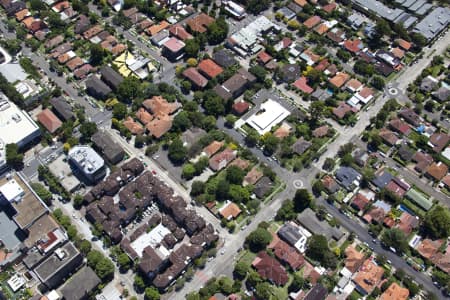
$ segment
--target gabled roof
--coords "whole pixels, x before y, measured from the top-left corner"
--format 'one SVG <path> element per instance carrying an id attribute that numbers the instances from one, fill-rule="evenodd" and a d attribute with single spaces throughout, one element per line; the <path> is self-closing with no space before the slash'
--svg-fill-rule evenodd
<path id="1" fill-rule="evenodd" d="M 193 36 L 184 29 L 185 28 L 178 24 L 171 26 L 169 29 L 170 34 L 184 41 L 193 38 Z"/>
<path id="2" fill-rule="evenodd" d="M 378 284 L 381 280 L 385 270 L 381 267 L 376 265 L 371 259 L 367 259 L 363 264 L 356 276 L 353 280 L 362 290 L 368 294 L 370 294 Z"/>
<path id="3" fill-rule="evenodd" d="M 292 86 L 307 94 L 311 94 L 314 90 L 313 88 L 309 86 L 307 82 L 307 78 L 304 76 L 302 76 L 293 83 Z"/>
<path id="4" fill-rule="evenodd" d="M 345 250 L 345 267 L 353 273 L 355 273 L 360 267 L 364 261 L 364 254 L 358 251 L 351 245 L 349 245 Z"/>
<path id="5" fill-rule="evenodd" d="M 233 202 L 228 202 L 228 204 L 227 204 L 219 210 L 220 215 L 227 220 L 234 219 L 241 213 L 241 210 L 238 205 L 237 205 Z"/>
<path id="6" fill-rule="evenodd" d="M 329 80 L 329 82 L 333 85 L 338 88 L 342 87 L 349 79 L 350 77 L 351 76 L 344 72 L 338 72 L 334 77 Z"/>
<path id="7" fill-rule="evenodd" d="M 397 119 L 394 119 L 389 122 L 389 126 L 394 130 L 404 135 L 408 135 L 411 131 L 411 127 L 405 122 L 399 119 L 399 118 L 395 118 Z"/>
<path id="8" fill-rule="evenodd" d="M 354 40 L 345 40 L 344 43 L 344 48 L 350 52 L 355 54 L 362 50 L 363 49 L 363 45 L 361 40 L 357 39 L 352 39 Z"/>
<path id="9" fill-rule="evenodd" d="M 196 86 L 199 88 L 205 88 L 208 83 L 208 79 L 198 72 L 196 68 L 192 67 L 190 67 L 183 71 L 182 75 L 188 79 Z"/>
<path id="10" fill-rule="evenodd" d="M 446 175 L 448 171 L 448 167 L 444 163 L 440 162 L 436 163 L 432 163 L 428 168 L 426 172 L 426 174 L 433 178 L 435 181 L 439 181 Z"/>
<path id="11" fill-rule="evenodd" d="M 181 104 L 177 102 L 169 102 L 161 96 L 153 96 L 152 98 L 148 99 L 143 102 L 143 106 L 150 112 L 155 116 L 170 115 L 177 111 L 181 106 Z"/>
<path id="12" fill-rule="evenodd" d="M 223 69 L 212 60 L 210 59 L 203 59 L 198 65 L 198 67 L 199 71 L 209 78 L 211 79 L 216 77 L 222 73 Z"/>
<path id="13" fill-rule="evenodd" d="M 399 46 L 405 50 L 408 51 L 411 47 L 411 43 L 406 41 L 402 39 L 397 39 L 399 40 L 396 40 Z"/>
<path id="14" fill-rule="evenodd" d="M 321 18 L 319 16 L 315 15 L 307 19 L 303 24 L 305 26 L 309 29 L 310 29 L 317 25 L 321 20 Z"/>
<path id="15" fill-rule="evenodd" d="M 381 295 L 380 300 L 407 300 L 409 297 L 409 291 L 407 288 L 403 288 L 400 286 L 395 282 L 393 282 L 385 292 Z"/>
<path id="16" fill-rule="evenodd" d="M 353 198 L 351 206 L 352 205 L 355 208 L 360 211 L 365 209 L 366 207 L 370 202 L 370 200 L 360 193 L 359 193 Z"/>
<path id="17" fill-rule="evenodd" d="M 437 153 L 441 152 L 450 141 L 450 135 L 443 133 L 434 133 L 434 134 L 430 136 L 429 141 L 433 146 L 433 151 L 437 152 Z"/>
<path id="18" fill-rule="evenodd" d="M 252 265 L 257 271 L 260 276 L 265 279 L 269 280 L 278 285 L 285 285 L 289 278 L 287 273 L 285 269 L 277 260 L 270 256 L 264 251 L 260 251 L 257 256 L 252 263 Z"/>
<path id="19" fill-rule="evenodd" d="M 203 33 L 207 31 L 207 27 L 214 22 L 214 18 L 204 13 L 202 13 L 197 16 L 188 20 L 186 23 L 190 28 L 192 31 L 196 32 Z"/>
<path id="20" fill-rule="evenodd" d="M 51 133 L 53 133 L 62 126 L 62 122 L 59 119 L 52 111 L 47 108 L 40 113 L 38 115 L 38 121 Z"/>

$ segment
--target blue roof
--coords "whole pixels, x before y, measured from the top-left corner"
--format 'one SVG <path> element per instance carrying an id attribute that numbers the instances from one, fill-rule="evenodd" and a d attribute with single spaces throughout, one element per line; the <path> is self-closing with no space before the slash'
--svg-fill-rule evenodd
<path id="1" fill-rule="evenodd" d="M 392 174 L 386 171 L 384 171 L 381 175 L 377 176 L 373 181 L 372 179 L 372 183 L 380 189 L 384 188 L 393 178 Z"/>

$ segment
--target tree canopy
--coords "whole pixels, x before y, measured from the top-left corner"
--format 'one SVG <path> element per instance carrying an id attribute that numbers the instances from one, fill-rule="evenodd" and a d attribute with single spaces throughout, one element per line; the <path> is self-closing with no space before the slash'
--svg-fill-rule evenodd
<path id="1" fill-rule="evenodd" d="M 176 138 L 169 146 L 168 151 L 168 156 L 171 161 L 175 164 L 181 164 L 186 159 L 187 155 L 187 150 L 184 146 L 183 143 L 180 138 Z"/>
<path id="2" fill-rule="evenodd" d="M 21 168 L 23 165 L 23 154 L 19 152 L 19 148 L 17 144 L 7 144 L 6 147 L 6 160 L 7 164 L 13 168 Z"/>
<path id="3" fill-rule="evenodd" d="M 423 228 L 426 234 L 433 238 L 445 238 L 450 236 L 450 210 L 439 205 L 437 205 L 431 210 L 426 214 L 423 225 Z"/>
<path id="4" fill-rule="evenodd" d="M 259 227 L 256 229 L 247 236 L 246 241 L 246 242 L 249 246 L 250 250 L 254 252 L 258 252 L 265 249 L 267 245 L 271 242 L 272 238 L 272 236 L 270 232 L 263 228 Z"/>
<path id="5" fill-rule="evenodd" d="M 405 252 L 408 248 L 408 243 L 405 235 L 400 229 L 396 228 L 391 228 L 393 229 L 388 229 L 384 231 L 382 235 L 381 240 L 387 247 L 391 247 L 401 254 Z"/>

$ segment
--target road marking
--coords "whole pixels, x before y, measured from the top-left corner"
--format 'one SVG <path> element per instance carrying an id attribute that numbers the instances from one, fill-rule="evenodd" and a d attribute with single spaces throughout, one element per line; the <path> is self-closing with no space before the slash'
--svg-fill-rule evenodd
<path id="1" fill-rule="evenodd" d="M 297 179 L 293 181 L 293 184 L 294 188 L 299 189 L 303 187 L 304 185 L 302 180 L 301 179 Z"/>

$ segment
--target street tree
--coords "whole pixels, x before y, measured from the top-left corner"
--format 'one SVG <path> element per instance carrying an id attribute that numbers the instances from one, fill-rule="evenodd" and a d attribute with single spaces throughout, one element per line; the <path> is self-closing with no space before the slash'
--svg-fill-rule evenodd
<path id="1" fill-rule="evenodd" d="M 400 229 L 396 228 L 391 228 L 393 229 L 388 229 L 384 231 L 381 237 L 381 241 L 388 247 L 390 247 L 394 248 L 397 252 L 401 254 L 405 252 L 408 248 L 408 243 L 405 235 Z"/>
<path id="2" fill-rule="evenodd" d="M 13 143 L 15 144 L 8 144 L 7 143 L 5 153 L 6 151 L 6 161 L 9 166 L 16 169 L 21 168 L 23 165 L 23 154 L 19 152 L 19 148 L 17 144 Z"/>
<path id="3" fill-rule="evenodd" d="M 247 236 L 246 241 L 249 247 L 252 252 L 258 252 L 266 248 L 267 245 L 271 242 L 272 238 L 272 237 L 271 233 L 266 230 L 266 229 L 259 227 L 256 229 Z"/>
<path id="4" fill-rule="evenodd" d="M 423 228 L 426 234 L 431 237 L 436 239 L 443 238 L 450 236 L 450 210 L 439 205 L 437 205 L 431 210 L 426 214 L 423 225 Z"/>
<path id="5" fill-rule="evenodd" d="M 180 138 L 175 138 L 169 146 L 168 151 L 168 156 L 172 163 L 177 164 L 181 164 L 186 159 L 187 155 L 187 149 L 184 147 L 183 143 Z"/>

